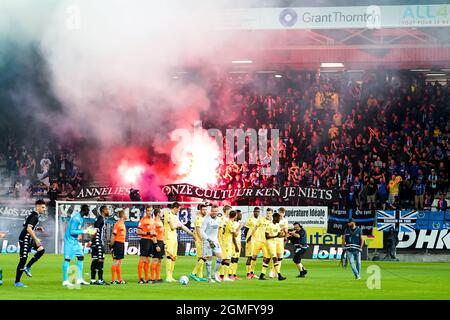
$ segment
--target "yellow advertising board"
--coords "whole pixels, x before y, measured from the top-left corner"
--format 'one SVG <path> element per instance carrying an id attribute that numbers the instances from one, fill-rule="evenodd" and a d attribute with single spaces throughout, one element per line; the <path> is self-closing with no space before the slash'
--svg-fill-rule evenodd
<path id="1" fill-rule="evenodd" d="M 322 245 L 338 245 L 342 244 L 342 240 L 341 236 L 336 235 L 332 234 L 328 234 L 326 228 L 310 227 L 305 227 L 307 234 L 308 240 L 308 244 L 313 245 L 317 244 Z M 383 248 L 383 232 L 374 227 L 372 236 L 363 236 L 365 243 L 369 249 L 378 249 Z"/>

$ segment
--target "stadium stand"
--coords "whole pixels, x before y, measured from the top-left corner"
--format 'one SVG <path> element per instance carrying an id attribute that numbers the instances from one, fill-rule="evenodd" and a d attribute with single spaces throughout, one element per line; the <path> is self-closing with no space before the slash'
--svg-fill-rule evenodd
<path id="1" fill-rule="evenodd" d="M 288 73 L 284 78 L 248 79 L 234 86 L 233 110 L 238 113 L 233 126 L 243 128 L 275 128 L 281 131 L 281 144 L 279 170 L 276 176 L 268 177 L 259 175 L 261 165 L 244 165 L 221 166 L 218 185 L 223 188 L 232 187 L 251 187 L 290 186 L 295 185 L 338 188 L 340 192 L 339 208 L 368 208 L 375 195 L 377 208 L 384 208 L 388 205 L 394 206 L 397 197 L 402 207 L 414 207 L 416 193 L 432 202 L 438 193 L 448 193 L 448 166 L 449 152 L 448 145 L 450 82 L 444 84 L 426 81 L 424 75 L 405 72 L 374 72 L 365 72 L 360 82 L 352 81 L 347 74 L 321 74 L 312 72 Z M 204 121 L 211 127 L 225 127 L 219 117 L 205 115 Z M 214 109 L 227 110 L 217 104 Z M 421 193 L 422 183 L 426 189 Z M 261 198 L 255 202 L 261 204 Z"/>
<path id="2" fill-rule="evenodd" d="M 205 127 L 224 128 L 280 129 L 280 145 L 278 173 L 271 177 L 260 175 L 261 165 L 248 163 L 219 166 L 217 187 L 223 188 L 287 186 L 314 186 L 340 189 L 340 201 L 334 205 L 342 209 L 355 208 L 384 208 L 399 205 L 405 208 L 422 208 L 437 203 L 440 194 L 448 194 L 449 126 L 450 81 L 445 83 L 426 81 L 424 74 L 405 71 L 376 71 L 366 71 L 357 82 L 347 73 L 294 72 L 286 72 L 284 77 L 250 75 L 219 79 L 210 92 L 212 107 L 201 116 Z M 35 197 L 47 196 L 67 199 L 73 197 L 73 191 L 84 183 L 89 183 L 77 161 L 76 151 L 54 143 L 29 144 L 11 139 L 1 148 L 0 161 L 3 197 Z M 254 200 L 253 204 L 275 203 L 296 204 L 268 198 Z M 231 87 L 230 100 L 216 99 Z"/>

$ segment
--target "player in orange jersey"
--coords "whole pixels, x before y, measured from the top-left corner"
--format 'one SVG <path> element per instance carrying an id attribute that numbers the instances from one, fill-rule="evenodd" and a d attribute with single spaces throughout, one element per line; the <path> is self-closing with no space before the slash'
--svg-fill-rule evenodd
<path id="1" fill-rule="evenodd" d="M 152 216 L 152 206 L 146 204 L 144 215 L 139 222 L 137 230 L 137 233 L 140 237 L 140 256 L 138 264 L 138 284 L 149 283 L 149 270 L 150 258 L 152 254 L 153 250 L 153 239 L 155 235 L 154 232 L 154 224 Z M 142 272 L 144 269 L 145 279 L 142 276 Z"/>
<path id="2" fill-rule="evenodd" d="M 123 210 L 118 211 L 119 221 L 114 225 L 111 242 L 110 244 L 112 253 L 113 260 L 112 271 L 112 279 L 111 284 L 127 284 L 123 279 L 122 281 L 121 273 L 121 269 L 122 259 L 124 258 L 126 231 L 125 222 L 128 218 L 126 212 Z M 115 279 L 117 274 L 117 280 Z"/>
<path id="3" fill-rule="evenodd" d="M 163 222 L 161 218 L 161 210 L 156 208 L 153 212 L 153 216 L 155 236 L 152 240 L 153 242 L 153 248 L 151 268 L 151 277 L 152 283 L 157 283 L 162 282 L 160 275 L 161 264 L 164 254 L 165 245 L 164 244 L 164 226 Z"/>

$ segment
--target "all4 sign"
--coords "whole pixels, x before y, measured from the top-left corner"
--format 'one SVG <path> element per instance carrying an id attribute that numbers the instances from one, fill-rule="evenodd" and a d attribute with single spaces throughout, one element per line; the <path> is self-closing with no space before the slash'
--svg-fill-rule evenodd
<path id="1" fill-rule="evenodd" d="M 443 230 L 417 230 L 414 232 L 399 232 L 398 236 L 399 242 L 397 246 L 398 249 L 436 249 L 440 250 L 445 249 L 450 249 L 450 229 L 445 229 Z"/>

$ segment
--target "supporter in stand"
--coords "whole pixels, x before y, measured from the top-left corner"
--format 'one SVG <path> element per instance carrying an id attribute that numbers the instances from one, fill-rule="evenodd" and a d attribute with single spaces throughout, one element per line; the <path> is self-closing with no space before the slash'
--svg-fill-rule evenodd
<path id="1" fill-rule="evenodd" d="M 280 130 L 280 140 L 278 169 L 275 176 L 262 176 L 261 158 L 252 154 L 246 162 L 221 165 L 218 170 L 216 188 L 295 186 L 325 187 L 338 189 L 341 195 L 339 206 L 344 209 L 355 206 L 360 209 L 385 208 L 386 203 L 392 204 L 396 196 L 403 207 L 421 207 L 430 203 L 442 193 L 446 194 L 449 186 L 448 174 L 450 117 L 448 107 L 450 100 L 450 83 L 426 82 L 421 74 L 399 71 L 376 71 L 365 71 L 360 82 L 355 82 L 348 73 L 334 74 L 288 71 L 280 79 L 272 76 L 248 78 L 244 82 L 218 78 L 209 93 L 211 107 L 202 113 L 201 119 L 205 127 L 253 129 L 271 128 Z M 48 144 L 44 147 L 10 138 L 0 149 L 6 161 L 4 166 L 10 181 L 10 196 L 21 197 L 21 188 L 29 189 L 31 196 L 41 196 L 42 190 L 33 193 L 41 183 L 49 187 L 52 181 L 57 180 L 58 189 L 70 194 L 84 183 L 88 183 L 80 172 L 83 168 L 76 164 L 77 152 L 61 145 Z M 275 199 L 252 199 L 249 204 L 262 204 L 266 201 L 293 205 L 304 204 L 297 200 Z M 418 178 L 425 187 L 423 194 L 417 183 Z M 241 199 L 236 199 L 231 204 L 242 203 Z"/>

